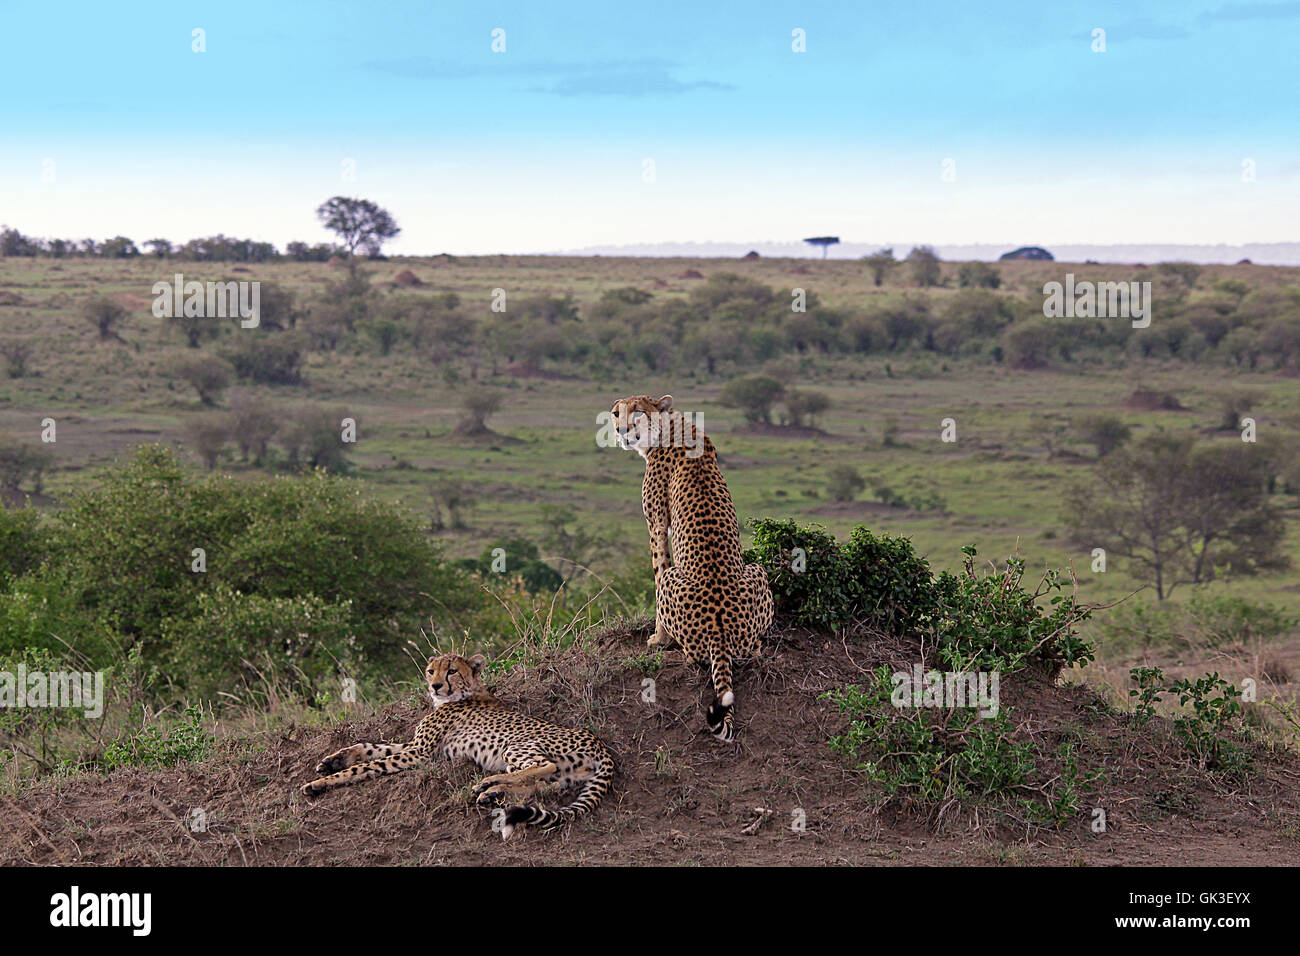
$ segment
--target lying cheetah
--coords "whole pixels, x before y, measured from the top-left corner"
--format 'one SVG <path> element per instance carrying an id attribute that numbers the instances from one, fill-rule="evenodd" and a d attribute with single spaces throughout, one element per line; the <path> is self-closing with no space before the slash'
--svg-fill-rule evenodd
<path id="1" fill-rule="evenodd" d="M 506 809 L 502 837 L 508 839 L 517 826 L 531 825 L 543 829 L 553 829 L 594 808 L 609 788 L 614 769 L 611 756 L 599 740 L 585 731 L 566 728 L 515 711 L 499 703 L 479 678 L 487 659 L 480 654 L 467 659 L 453 653 L 429 659 L 425 672 L 435 711 L 419 723 L 412 743 L 357 743 L 327 756 L 315 767 L 318 774 L 329 774 L 305 784 L 300 790 L 310 796 L 334 788 L 405 770 L 436 755 L 452 760 L 467 759 L 493 774 L 480 780 L 474 791 L 478 806 L 497 807 L 507 798 L 516 803 Z M 558 810 L 550 811 L 522 802 L 546 785 L 562 787 L 576 783 L 584 785 L 574 802 Z"/>
<path id="2" fill-rule="evenodd" d="M 710 666 L 716 697 L 705 718 L 710 732 L 724 743 L 734 740 L 734 691 L 732 685 L 732 661 L 760 654 L 760 640 L 772 623 L 773 603 L 765 568 L 742 563 L 737 516 L 711 440 L 686 416 L 672 408 L 672 397 L 636 396 L 615 401 L 610 412 L 620 447 L 639 452 L 646 462 L 642 499 L 650 538 L 652 563 L 656 584 L 656 628 L 650 646 L 666 646 L 677 640 L 689 662 Z M 672 566 L 668 563 L 671 534 Z"/>

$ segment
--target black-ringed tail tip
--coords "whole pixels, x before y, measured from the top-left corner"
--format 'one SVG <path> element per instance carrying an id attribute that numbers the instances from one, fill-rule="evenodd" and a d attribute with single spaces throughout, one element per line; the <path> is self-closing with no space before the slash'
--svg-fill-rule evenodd
<path id="1" fill-rule="evenodd" d="M 706 721 L 709 732 L 717 739 L 725 743 L 730 743 L 734 738 L 732 707 L 722 703 L 722 699 L 717 699 L 709 708 L 706 715 Z M 731 696 L 734 702 L 734 695 Z"/>

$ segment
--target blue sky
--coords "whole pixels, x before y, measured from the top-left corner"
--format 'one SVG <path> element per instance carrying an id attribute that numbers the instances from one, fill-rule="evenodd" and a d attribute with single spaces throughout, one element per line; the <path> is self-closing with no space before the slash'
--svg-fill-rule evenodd
<path id="1" fill-rule="evenodd" d="M 187 238 L 219 232 L 275 241 L 326 239 L 311 211 L 330 194 L 364 195 L 390 208 L 405 231 L 392 252 L 533 252 L 628 242 L 787 240 L 829 232 L 849 242 L 1230 242 L 1295 240 L 1300 181 L 1300 2 L 1074 3 L 477 3 L 400 2 L 51 4 L 0 0 L 0 59 L 10 80 L 0 110 L 0 221 L 35 235 Z M 193 29 L 205 30 L 206 53 L 191 51 Z M 806 53 L 791 51 L 794 29 L 806 31 Z M 1106 30 L 1106 52 L 1093 52 L 1093 29 Z M 505 30 L 505 53 L 491 51 L 496 28 Z M 1246 160 L 1253 161 L 1255 181 L 1242 181 Z"/>

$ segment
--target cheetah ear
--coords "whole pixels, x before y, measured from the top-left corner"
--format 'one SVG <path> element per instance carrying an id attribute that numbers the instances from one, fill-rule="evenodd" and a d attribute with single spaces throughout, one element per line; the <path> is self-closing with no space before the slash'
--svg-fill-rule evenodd
<path id="1" fill-rule="evenodd" d="M 477 654 L 469 659 L 472 674 L 476 676 L 483 670 L 487 662 L 486 657 L 481 654 Z"/>
<path id="2" fill-rule="evenodd" d="M 657 405 L 660 411 L 667 412 L 672 408 L 673 398 L 671 395 L 665 395 L 658 400 Z"/>

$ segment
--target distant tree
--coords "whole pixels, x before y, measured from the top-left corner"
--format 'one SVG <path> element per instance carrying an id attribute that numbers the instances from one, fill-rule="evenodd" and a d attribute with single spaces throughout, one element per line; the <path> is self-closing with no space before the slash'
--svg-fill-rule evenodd
<path id="1" fill-rule="evenodd" d="M 1267 489 L 1272 465 L 1257 447 L 1238 442 L 1196 446 L 1189 437 L 1154 433 L 1110 454 L 1087 483 L 1071 487 L 1064 502 L 1073 538 L 1086 546 L 1104 548 L 1108 554 L 1126 557 L 1155 587 L 1157 600 L 1164 600 L 1178 585 L 1205 583 L 1224 573 L 1252 575 L 1265 570 L 1283 570 L 1291 563 L 1281 547 L 1286 531 L 1284 518 L 1270 503 Z"/>
<path id="2" fill-rule="evenodd" d="M 1242 419 L 1255 409 L 1262 399 L 1260 392 L 1249 389 L 1237 388 L 1219 392 L 1216 396 L 1220 410 L 1220 419 L 1216 428 L 1225 431 L 1236 431 L 1242 428 Z"/>
<path id="3" fill-rule="evenodd" d="M 302 385 L 301 367 L 303 359 L 302 350 L 294 338 L 258 336 L 245 333 L 236 336 L 234 347 L 225 351 L 224 356 L 230 363 L 236 376 L 241 382 L 271 385 Z"/>
<path id="4" fill-rule="evenodd" d="M 6 373 L 9 378 L 22 378 L 29 372 L 28 366 L 32 353 L 32 347 L 27 343 L 13 338 L 0 343 L 0 355 L 6 360 Z"/>
<path id="5" fill-rule="evenodd" d="M 354 255 L 358 247 L 364 248 L 372 255 L 377 255 L 384 242 L 398 235 L 401 231 L 390 213 L 368 200 L 336 196 L 322 204 L 315 212 L 326 228 L 338 235 L 349 256 Z"/>
<path id="6" fill-rule="evenodd" d="M 783 400 L 791 425 L 802 428 L 805 424 L 815 427 L 817 416 L 829 409 L 831 402 L 828 396 L 820 392 L 796 389 L 789 389 L 785 391 Z"/>
<path id="7" fill-rule="evenodd" d="M 966 288 L 978 288 L 997 289 L 1001 283 L 1001 276 L 999 271 L 988 263 L 974 261 L 961 264 L 958 273 L 959 286 Z"/>
<path id="8" fill-rule="evenodd" d="M 446 529 L 459 530 L 467 526 L 464 519 L 465 512 L 472 508 L 477 498 L 476 486 L 465 480 L 449 477 L 439 477 L 431 483 L 432 502 L 433 508 L 431 519 L 430 530 L 436 532 Z"/>
<path id="9" fill-rule="evenodd" d="M 380 318 L 370 321 L 363 326 L 363 330 L 372 341 L 381 356 L 388 356 L 402 335 L 402 327 L 392 320 Z"/>
<path id="10" fill-rule="evenodd" d="M 53 463 L 53 455 L 45 445 L 18 441 L 11 435 L 0 435 L 0 491 L 5 491 L 15 495 L 21 492 L 23 483 L 31 478 L 31 492 L 39 494 L 43 487 L 43 476 Z"/>
<path id="11" fill-rule="evenodd" d="M 278 413 L 270 404 L 251 391 L 243 388 L 232 388 L 228 394 L 232 438 L 239 448 L 243 460 L 248 461 L 251 455 L 253 464 L 260 466 L 265 462 L 270 442 L 275 438 L 279 425 Z"/>
<path id="12" fill-rule="evenodd" d="M 888 275 L 898 263 L 894 256 L 892 247 L 877 251 L 863 260 L 866 264 L 876 287 L 881 287 Z"/>
<path id="13" fill-rule="evenodd" d="M 740 409 L 747 421 L 753 424 L 770 423 L 772 405 L 779 400 L 783 392 L 782 384 L 775 379 L 765 376 L 749 376 L 731 380 L 724 388 L 719 400 L 725 406 Z"/>
<path id="14" fill-rule="evenodd" d="M 158 258 L 169 258 L 173 253 L 175 248 L 172 242 L 166 239 L 160 238 L 157 238 L 146 241 L 144 245 L 151 250 L 153 255 Z"/>
<path id="15" fill-rule="evenodd" d="M 25 236 L 15 229 L 7 228 L 0 232 L 0 257 L 35 257 L 40 249 L 39 243 L 35 240 Z"/>
<path id="16" fill-rule="evenodd" d="M 459 403 L 464 415 L 453 431 L 455 435 L 470 436 L 487 434 L 490 430 L 487 426 L 487 419 L 498 411 L 503 401 L 503 396 L 501 392 L 480 386 L 469 389 L 462 393 Z"/>
<path id="17" fill-rule="evenodd" d="M 1002 345 L 1007 363 L 1013 367 L 1023 369 L 1034 369 L 1046 366 L 1053 351 L 1059 348 L 1061 341 L 1060 327 L 1056 324 L 1045 320 L 1014 323 L 1005 329 L 1002 336 Z"/>
<path id="18" fill-rule="evenodd" d="M 185 433 L 195 452 L 209 470 L 214 469 L 219 459 L 228 448 L 234 431 L 230 417 L 226 413 L 218 412 L 197 416 L 186 424 Z"/>
<path id="19" fill-rule="evenodd" d="M 347 467 L 346 446 L 342 440 L 342 420 L 349 415 L 342 409 L 328 409 L 321 406 L 306 404 L 294 409 L 279 429 L 277 438 L 292 466 L 299 467 L 322 468 L 332 472 L 342 471 Z"/>
<path id="20" fill-rule="evenodd" d="M 1195 286 L 1202 272 L 1202 267 L 1190 262 L 1164 262 L 1157 265 L 1157 272 L 1161 275 L 1176 278 L 1182 285 L 1185 291 L 1190 290 Z"/>
<path id="21" fill-rule="evenodd" d="M 182 359 L 174 363 L 171 370 L 173 375 L 190 385 L 194 389 L 203 405 L 214 406 L 231 382 L 232 369 L 229 363 L 220 358 L 209 355 L 200 355 L 192 358 Z"/>
<path id="22" fill-rule="evenodd" d="M 940 259 L 930 246 L 917 246 L 912 249 L 907 258 L 911 268 L 913 279 L 917 284 L 923 287 L 931 287 L 940 285 L 941 273 Z"/>
<path id="23" fill-rule="evenodd" d="M 838 502 L 846 502 L 854 500 L 859 493 L 865 488 L 865 481 L 854 466 L 842 464 L 832 467 L 828 474 L 828 489 L 833 499 Z"/>
<path id="24" fill-rule="evenodd" d="M 281 331 L 295 328 L 303 313 L 296 306 L 294 293 L 278 283 L 262 280 L 260 289 L 259 306 L 259 323 L 262 328 Z"/>
<path id="25" fill-rule="evenodd" d="M 104 295 L 95 295 L 83 302 L 81 310 L 82 317 L 97 329 L 100 341 L 114 340 L 126 344 L 116 329 L 127 317 L 127 310 L 120 304 Z"/>
<path id="26" fill-rule="evenodd" d="M 573 508 L 567 505 L 542 504 L 539 509 L 542 529 L 539 539 L 543 548 L 559 563 L 561 571 L 567 579 L 581 574 L 604 554 L 607 543 L 604 538 L 577 523 L 577 514 Z"/>
<path id="27" fill-rule="evenodd" d="M 100 247 L 99 253 L 102 257 L 116 259 L 133 258 L 139 256 L 139 251 L 132 239 L 122 236 L 117 236 L 104 242 Z"/>
<path id="28" fill-rule="evenodd" d="M 1089 415 L 1080 418 L 1075 424 L 1075 429 L 1083 440 L 1095 446 L 1099 458 L 1106 457 L 1129 440 L 1132 434 L 1131 428 L 1120 419 L 1114 416 L 1104 415 Z"/>
<path id="29" fill-rule="evenodd" d="M 310 245 L 300 241 L 289 242 L 285 253 L 296 261 L 304 262 L 308 261 L 319 262 L 326 262 L 335 255 L 336 251 L 335 247 L 329 244 Z"/>
<path id="30" fill-rule="evenodd" d="M 823 251 L 823 258 L 826 258 L 829 247 L 840 242 L 840 238 L 833 236 L 820 236 L 803 239 L 803 241 L 808 244 L 821 247 Z"/>

